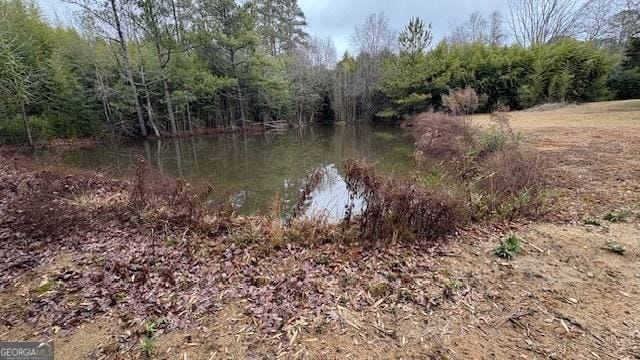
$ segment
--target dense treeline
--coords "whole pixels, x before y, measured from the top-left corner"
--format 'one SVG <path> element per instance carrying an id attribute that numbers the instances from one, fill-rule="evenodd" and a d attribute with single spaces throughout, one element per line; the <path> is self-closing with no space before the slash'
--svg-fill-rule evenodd
<path id="1" fill-rule="evenodd" d="M 69 0 L 77 10 L 77 24 L 72 27 L 48 24 L 32 0 L 0 0 L 0 138 L 0 142 L 32 141 L 53 137 L 177 135 L 211 129 L 243 128 L 255 123 L 285 121 L 291 124 L 342 121 L 374 121 L 386 118 L 395 119 L 442 105 L 442 97 L 455 89 L 472 87 L 479 96 L 479 111 L 490 111 L 500 108 L 519 109 L 546 102 L 577 102 L 640 97 L 640 10 L 633 0 L 591 0 L 572 11 L 568 6 L 552 8 L 564 13 L 543 14 L 512 11 L 532 8 L 526 4 L 552 2 L 576 5 L 574 0 L 510 0 L 511 18 L 505 19 L 496 11 L 485 17 L 477 12 L 452 29 L 452 35 L 432 45 L 431 25 L 416 17 L 399 33 L 394 32 L 384 14 L 371 15 L 353 31 L 354 56 L 346 52 L 338 61 L 332 40 L 315 39 L 307 33 L 305 16 L 296 0 Z M 529 29 L 507 27 L 520 17 L 539 17 L 560 22 Z M 517 43 L 505 45 L 509 35 Z"/>
<path id="2" fill-rule="evenodd" d="M 519 46 L 490 46 L 479 44 L 452 44 L 442 43 L 428 53 L 416 56 L 401 55 L 390 58 L 383 68 L 382 90 L 393 101 L 390 107 L 381 112 L 390 115 L 420 112 L 430 107 L 440 107 L 442 96 L 452 89 L 471 87 L 481 96 L 480 107 L 481 111 L 491 111 L 499 108 L 518 109 L 546 102 L 576 102 L 593 101 L 609 97 L 606 82 L 612 59 L 589 43 L 568 39 L 554 44 L 526 49 Z"/>
<path id="3" fill-rule="evenodd" d="M 171 0 L 78 0 L 73 2 L 79 9 L 81 24 L 73 29 L 53 26 L 44 21 L 39 9 L 29 0 L 1 0 L 0 4 L 2 63 L 11 64 L 3 69 L 2 138 L 11 141 L 26 135 L 28 129 L 34 137 L 59 136 L 87 136 L 103 130 L 114 135 L 173 135 L 202 128 L 243 127 L 253 121 L 283 120 L 309 122 L 318 112 L 323 99 L 317 88 L 324 77 L 317 74 L 329 64 L 317 50 L 324 43 L 312 39 L 304 32 L 305 20 L 296 0 L 262 0 L 240 4 L 232 0 L 175 1 Z"/>

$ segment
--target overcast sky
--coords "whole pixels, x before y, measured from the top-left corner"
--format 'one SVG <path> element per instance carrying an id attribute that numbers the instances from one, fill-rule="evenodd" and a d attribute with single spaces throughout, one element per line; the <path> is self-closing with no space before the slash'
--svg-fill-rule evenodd
<path id="1" fill-rule="evenodd" d="M 487 15 L 495 10 L 500 10 L 505 16 L 508 11 L 507 0 L 298 0 L 308 19 L 310 33 L 316 36 L 323 37 L 331 36 L 336 46 L 340 56 L 347 48 L 351 48 L 351 35 L 355 26 L 363 22 L 366 17 L 372 13 L 382 12 L 388 17 L 393 28 L 399 31 L 406 25 L 411 17 L 418 16 L 426 22 L 432 22 L 435 43 L 447 35 L 452 25 L 463 22 L 467 16 L 474 11 L 479 11 Z"/>
<path id="2" fill-rule="evenodd" d="M 467 15 L 475 11 L 479 11 L 487 15 L 495 10 L 501 11 L 505 16 L 508 11 L 507 6 L 507 0 L 298 0 L 307 17 L 309 25 L 309 33 L 322 38 L 331 37 L 336 45 L 339 56 L 346 50 L 351 47 L 350 37 L 354 27 L 362 22 L 368 14 L 382 12 L 389 18 L 393 28 L 400 31 L 412 16 L 421 17 L 424 21 L 432 23 L 434 35 L 436 42 L 448 33 L 452 25 L 463 22 Z M 59 0 L 38 0 L 47 16 L 54 21 L 57 14 L 59 20 L 66 22 L 71 15 L 70 5 L 63 3 Z"/>

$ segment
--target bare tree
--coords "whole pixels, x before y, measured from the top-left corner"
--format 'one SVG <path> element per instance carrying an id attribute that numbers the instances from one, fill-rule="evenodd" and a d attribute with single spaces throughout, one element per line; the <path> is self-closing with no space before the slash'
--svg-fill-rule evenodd
<path id="1" fill-rule="evenodd" d="M 355 59 L 346 52 L 335 68 L 333 82 L 334 86 L 333 95 L 333 106 L 335 110 L 337 119 L 343 121 L 357 121 L 357 105 L 358 101 L 357 94 L 355 90 L 355 76 L 357 64 Z"/>
<path id="2" fill-rule="evenodd" d="M 512 34 L 517 42 L 524 46 L 530 46 L 547 43 L 552 40 L 560 37 L 576 35 L 578 31 L 577 26 L 581 8 L 578 0 L 509 0 L 510 17 L 508 23 Z"/>
<path id="3" fill-rule="evenodd" d="M 319 67 L 323 69 L 330 69 L 334 67 L 336 63 L 337 59 L 336 48 L 333 40 L 329 37 L 325 39 L 316 38 L 311 38 L 307 47 L 312 65 Z"/>
<path id="4" fill-rule="evenodd" d="M 357 65 L 354 88 L 361 103 L 363 118 L 369 118 L 373 116 L 374 112 L 373 96 L 380 78 L 380 68 L 381 60 L 386 54 L 390 54 L 395 50 L 397 43 L 397 32 L 390 27 L 388 18 L 382 13 L 369 15 L 362 24 L 356 27 L 352 36 L 352 42 L 354 47 L 358 50 Z"/>
<path id="5" fill-rule="evenodd" d="M 598 40 L 603 41 L 617 45 L 624 45 L 629 38 L 640 35 L 640 0 L 589 0 L 584 3 L 579 12 L 580 16 L 577 24 L 580 36 L 586 40 Z"/>
<path id="6" fill-rule="evenodd" d="M 609 37 L 611 38 L 619 44 L 624 44 L 631 38 L 640 36 L 640 0 L 619 0 L 616 2 L 618 11 L 609 19 Z"/>
<path id="7" fill-rule="evenodd" d="M 578 24 L 578 28 L 581 36 L 586 40 L 596 40 L 608 36 L 610 32 L 611 22 L 611 18 L 616 12 L 616 8 L 613 0 L 588 0 L 583 5 L 580 11 L 581 15 Z"/>
<path id="8" fill-rule="evenodd" d="M 470 38 L 470 42 L 478 42 L 482 43 L 485 42 L 487 36 L 486 33 L 488 23 L 482 14 L 476 11 L 471 14 L 467 20 Z"/>
<path id="9" fill-rule="evenodd" d="M 453 27 L 451 34 L 448 39 L 451 43 L 478 43 L 496 45 L 501 44 L 505 38 L 503 30 L 503 24 L 502 15 L 497 11 L 492 12 L 487 18 L 477 10 L 469 15 L 463 23 Z"/>
<path id="10" fill-rule="evenodd" d="M 489 23 L 488 40 L 489 44 L 494 45 L 501 45 L 505 40 L 506 36 L 504 32 L 504 26 L 503 28 L 504 21 L 502 15 L 499 11 L 493 11 L 489 16 Z"/>
<path id="11" fill-rule="evenodd" d="M 301 125 L 307 122 L 313 122 L 323 109 L 324 101 L 330 97 L 332 92 L 332 84 L 331 69 L 336 65 L 336 51 L 333 41 L 329 38 L 325 39 L 311 38 L 307 44 L 297 46 L 295 51 L 290 58 L 288 73 L 292 84 L 294 95 L 296 111 L 296 121 Z"/>
<path id="12" fill-rule="evenodd" d="M 366 53 L 375 58 L 386 52 L 390 52 L 394 50 L 396 46 L 397 32 L 390 27 L 388 18 L 382 13 L 368 15 L 364 23 L 356 27 L 352 37 L 352 42 L 354 46 L 361 53 Z"/>

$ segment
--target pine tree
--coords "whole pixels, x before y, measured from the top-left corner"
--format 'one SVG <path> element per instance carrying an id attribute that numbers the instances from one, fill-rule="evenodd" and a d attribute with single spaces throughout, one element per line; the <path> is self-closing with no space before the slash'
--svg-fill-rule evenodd
<path id="1" fill-rule="evenodd" d="M 422 54 L 432 41 L 431 24 L 425 24 L 421 19 L 416 17 L 411 19 L 409 23 L 400 34 L 398 39 L 401 49 L 401 51 L 409 54 L 413 56 L 420 54 Z"/>

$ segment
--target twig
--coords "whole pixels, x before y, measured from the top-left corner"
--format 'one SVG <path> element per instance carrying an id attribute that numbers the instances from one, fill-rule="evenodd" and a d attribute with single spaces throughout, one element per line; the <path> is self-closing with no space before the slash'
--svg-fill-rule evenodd
<path id="1" fill-rule="evenodd" d="M 535 314 L 533 310 L 529 309 L 525 311 L 521 308 L 517 308 L 516 310 L 512 312 L 509 316 L 505 317 L 494 322 L 494 327 L 498 327 L 502 325 L 507 321 L 510 321 L 514 323 L 517 323 L 517 319 L 518 319 L 523 316 Z"/>
<path id="2" fill-rule="evenodd" d="M 395 333 L 395 331 L 391 330 L 387 330 L 380 327 L 374 324 L 373 327 L 381 332 L 387 336 L 388 336 L 395 339 L 396 338 Z"/>
<path id="3" fill-rule="evenodd" d="M 532 247 L 541 253 L 544 253 L 545 251 L 539 247 L 528 242 L 524 240 L 522 240 L 522 243 L 526 244 Z"/>

